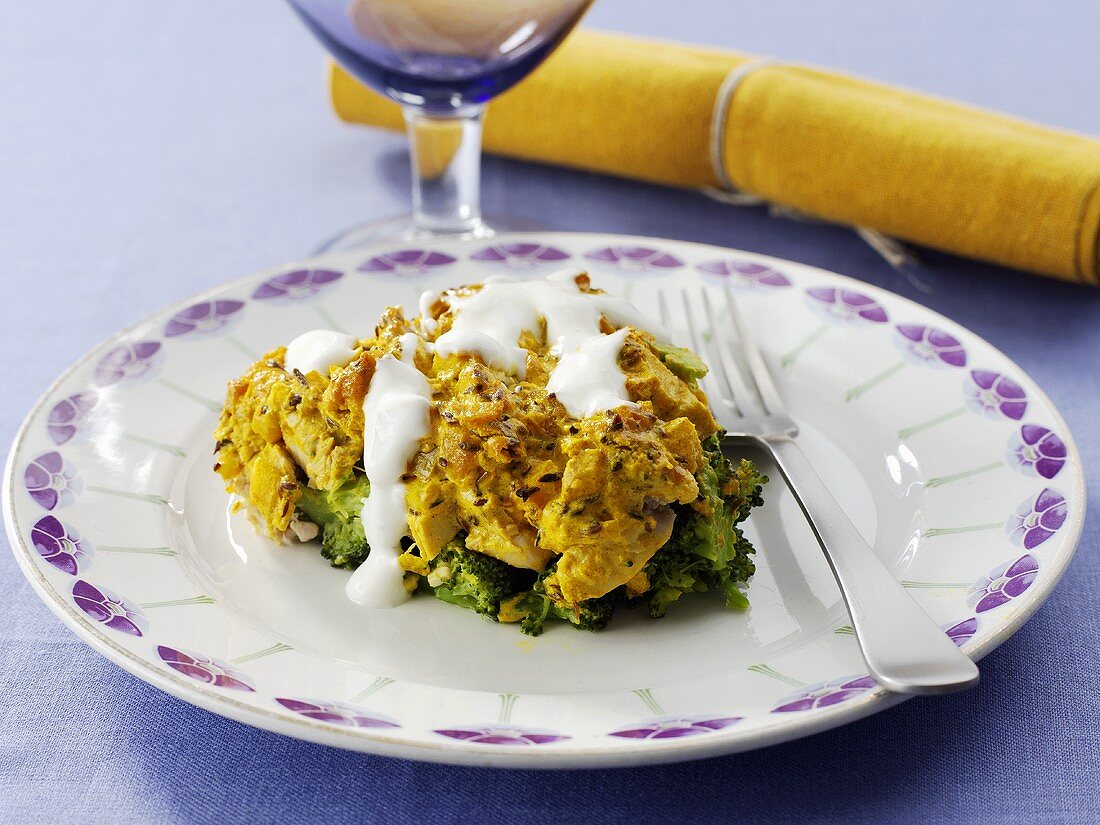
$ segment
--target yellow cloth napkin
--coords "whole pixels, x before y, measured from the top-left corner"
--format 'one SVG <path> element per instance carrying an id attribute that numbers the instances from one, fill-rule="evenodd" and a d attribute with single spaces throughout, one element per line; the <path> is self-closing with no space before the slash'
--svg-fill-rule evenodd
<path id="1" fill-rule="evenodd" d="M 960 254 L 1076 281 L 1100 285 L 1100 141 L 825 70 L 778 63 L 755 68 L 735 87 L 722 131 L 726 174 L 738 189 L 825 219 L 871 228 L 902 239 Z M 530 77 L 489 105 L 484 138 L 487 152 L 687 187 L 719 186 L 710 158 L 710 127 L 716 95 L 730 70 L 751 60 L 751 56 L 582 30 L 575 33 Z M 331 74 L 331 93 L 337 114 L 344 120 L 394 129 L 404 128 L 398 105 L 368 90 L 337 66 Z"/>

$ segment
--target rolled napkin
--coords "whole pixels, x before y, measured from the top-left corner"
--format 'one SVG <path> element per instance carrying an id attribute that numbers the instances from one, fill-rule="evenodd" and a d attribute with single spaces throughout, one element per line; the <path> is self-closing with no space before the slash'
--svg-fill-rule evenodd
<path id="1" fill-rule="evenodd" d="M 487 152 L 685 187 L 728 187 L 829 220 L 864 227 L 930 247 L 1078 282 L 1100 284 L 1100 141 L 825 70 L 760 60 L 751 56 L 582 30 L 575 33 L 531 76 L 489 105 L 484 139 Z M 402 130 L 400 108 L 336 67 L 331 74 L 331 93 L 337 114 L 346 121 Z M 711 132 L 719 94 L 728 91 L 728 106 L 716 125 L 716 145 L 712 147 Z"/>

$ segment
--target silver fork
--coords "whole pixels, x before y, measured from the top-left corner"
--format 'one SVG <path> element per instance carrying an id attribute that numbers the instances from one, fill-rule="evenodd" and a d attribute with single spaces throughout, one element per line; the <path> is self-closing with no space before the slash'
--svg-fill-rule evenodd
<path id="1" fill-rule="evenodd" d="M 783 403 L 759 349 L 755 345 L 728 288 L 722 292 L 734 335 L 719 330 L 709 293 L 701 288 L 694 297 L 686 288 L 679 295 L 683 319 L 697 353 L 706 352 L 713 368 L 704 381 L 704 388 L 715 402 L 716 419 L 727 431 L 726 442 L 752 443 L 769 451 L 806 518 L 834 574 L 851 617 L 853 628 L 870 674 L 883 686 L 898 693 L 925 694 L 963 690 L 976 684 L 980 675 L 976 666 L 918 606 L 880 560 L 837 503 L 795 440 L 799 430 Z M 662 324 L 670 326 L 671 305 L 677 303 L 662 292 L 658 295 Z M 735 340 L 748 367 L 746 375 L 730 347 Z M 700 329 L 699 317 L 706 320 L 706 331 Z"/>

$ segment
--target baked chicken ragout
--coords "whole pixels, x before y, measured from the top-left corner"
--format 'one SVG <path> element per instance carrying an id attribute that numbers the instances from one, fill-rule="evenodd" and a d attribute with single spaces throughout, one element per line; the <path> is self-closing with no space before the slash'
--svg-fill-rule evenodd
<path id="1" fill-rule="evenodd" d="M 403 493 L 406 528 L 395 553 L 405 592 L 427 592 L 501 622 L 520 622 L 525 633 L 538 634 L 547 618 L 560 618 L 587 629 L 602 629 L 618 604 L 641 603 L 656 617 L 687 592 L 718 590 L 732 608 L 748 604 L 739 588 L 753 574 L 752 548 L 738 526 L 761 500 L 763 477 L 749 460 L 732 463 L 719 449 L 720 430 L 697 383 L 707 370 L 698 357 L 634 325 L 615 324 L 614 312 L 600 313 L 591 341 L 604 345 L 615 332 L 622 343 L 614 357 L 625 391 L 624 403 L 578 416 L 564 402 L 552 376 L 567 356 L 540 315 L 516 340 L 525 366 L 510 370 L 481 353 L 443 346 L 467 306 L 487 285 L 473 284 L 426 296 L 421 316 L 408 318 L 398 306 L 386 309 L 370 337 L 347 340 L 347 351 L 332 364 L 306 371 L 288 362 L 288 347 L 273 349 L 230 384 L 216 432 L 216 470 L 260 531 L 283 544 L 320 538 L 322 553 L 334 566 L 355 569 L 372 553 L 361 517 L 373 485 L 365 470 L 365 401 L 382 363 L 416 369 L 431 388 L 422 430 L 396 484 Z M 563 302 L 603 296 L 584 273 L 570 273 Z"/>

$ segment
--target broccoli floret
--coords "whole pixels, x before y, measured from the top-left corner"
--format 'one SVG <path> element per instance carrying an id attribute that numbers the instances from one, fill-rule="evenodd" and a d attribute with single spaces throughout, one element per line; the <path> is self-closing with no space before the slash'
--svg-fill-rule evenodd
<path id="1" fill-rule="evenodd" d="M 364 475 L 353 475 L 335 490 L 323 491 L 304 486 L 298 505 L 299 513 L 322 528 L 322 554 L 335 567 L 353 570 L 365 561 L 370 551 L 359 515 L 363 501 L 369 494 L 369 483 Z"/>
<path id="2" fill-rule="evenodd" d="M 690 350 L 659 341 L 653 341 L 653 347 L 661 361 L 673 373 L 691 386 L 696 386 L 697 380 L 702 378 L 707 374 L 708 369 L 704 362 L 695 353 Z"/>
<path id="3" fill-rule="evenodd" d="M 328 560 L 333 567 L 354 570 L 365 561 L 370 551 L 360 520 L 356 517 L 345 522 L 329 522 L 322 527 L 322 556 Z"/>
<path id="4" fill-rule="evenodd" d="M 552 567 L 539 576 L 532 588 L 509 601 L 501 613 L 511 621 L 519 620 L 521 631 L 527 635 L 538 636 L 543 632 L 545 621 L 550 617 L 570 622 L 575 628 L 593 631 L 603 630 L 612 617 L 619 594 L 617 590 L 598 598 L 585 600 L 572 605 L 553 600 L 546 591 L 544 581 L 554 571 Z"/>
<path id="5" fill-rule="evenodd" d="M 435 596 L 445 602 L 473 610 L 496 621 L 499 612 L 501 601 L 513 595 L 519 588 L 520 571 L 499 560 L 465 547 L 464 539 L 460 537 L 447 545 L 431 562 L 428 581 Z"/>
<path id="6" fill-rule="evenodd" d="M 712 514 L 706 515 L 689 506 L 678 506 L 673 534 L 670 539 L 650 560 L 644 570 L 651 586 L 645 597 L 651 616 L 660 617 L 686 592 L 722 591 L 727 607 L 744 610 L 748 603 L 739 586 L 754 574 L 755 568 L 751 558 L 754 550 L 737 525 L 747 517 L 751 508 L 762 503 L 761 488 L 767 480 L 750 461 L 743 459 L 737 467 L 721 453 L 719 435 L 713 435 L 703 442 L 706 463 L 696 475 L 703 500 L 703 511 L 710 510 Z"/>

